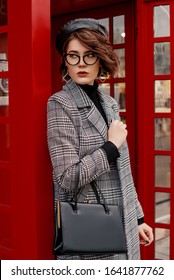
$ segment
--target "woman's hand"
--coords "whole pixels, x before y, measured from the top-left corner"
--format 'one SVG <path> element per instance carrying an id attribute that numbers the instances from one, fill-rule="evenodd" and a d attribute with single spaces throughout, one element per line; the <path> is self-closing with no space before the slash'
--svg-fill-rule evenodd
<path id="1" fill-rule="evenodd" d="M 154 240 L 152 228 L 145 223 L 144 223 L 140 225 L 139 224 L 138 229 L 140 237 L 140 244 L 145 245 L 143 246 L 147 246 L 150 245 L 153 241 Z"/>
<path id="2" fill-rule="evenodd" d="M 108 132 L 108 140 L 111 142 L 118 148 L 123 144 L 126 139 L 127 135 L 126 124 L 125 124 L 121 121 L 117 120 L 113 120 L 111 124 L 110 125 Z"/>

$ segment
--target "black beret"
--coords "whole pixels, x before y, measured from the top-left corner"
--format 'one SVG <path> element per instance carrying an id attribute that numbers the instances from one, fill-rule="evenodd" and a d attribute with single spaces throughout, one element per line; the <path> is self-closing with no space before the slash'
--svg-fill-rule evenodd
<path id="1" fill-rule="evenodd" d="M 70 34 L 79 29 L 85 28 L 97 31 L 101 33 L 102 35 L 107 36 L 108 36 L 108 32 L 106 28 L 102 25 L 100 24 L 98 20 L 91 18 L 81 18 L 73 20 L 72 20 L 65 24 L 61 29 L 59 33 L 57 33 L 56 40 L 56 48 L 60 54 L 61 52 L 62 54 L 62 49 L 64 44 L 68 38 Z"/>

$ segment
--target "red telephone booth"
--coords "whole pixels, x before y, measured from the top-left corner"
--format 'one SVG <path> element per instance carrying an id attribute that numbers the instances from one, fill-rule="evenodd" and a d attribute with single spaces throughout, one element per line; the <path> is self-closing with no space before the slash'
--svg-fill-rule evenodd
<path id="1" fill-rule="evenodd" d="M 142 250 L 142 259 L 174 259 L 174 216 L 172 212 L 174 208 L 174 192 L 173 188 L 174 176 L 171 171 L 173 167 L 174 147 L 172 119 L 174 112 L 172 98 L 174 75 L 173 71 L 174 37 L 174 1 L 142 0 L 133 1 L 119 0 L 66 0 L 0 0 L 0 255 L 1 259 L 52 259 L 53 219 L 53 197 L 51 165 L 47 147 L 46 134 L 46 104 L 49 96 L 61 88 L 62 80 L 58 72 L 60 60 L 55 48 L 55 36 L 57 31 L 64 22 L 77 17 L 93 17 L 99 19 L 108 29 L 111 42 L 120 59 L 120 70 L 118 76 L 110 78 L 100 85 L 103 92 L 112 96 L 118 101 L 121 117 L 128 127 L 128 142 L 134 179 L 138 194 L 145 213 L 145 219 L 154 229 L 155 239 L 154 244 Z"/>

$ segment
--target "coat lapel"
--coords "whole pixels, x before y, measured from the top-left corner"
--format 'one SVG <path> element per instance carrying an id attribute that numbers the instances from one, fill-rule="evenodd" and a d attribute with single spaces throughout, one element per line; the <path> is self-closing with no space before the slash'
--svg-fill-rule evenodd
<path id="1" fill-rule="evenodd" d="M 64 90 L 68 92 L 75 102 L 77 106 L 78 109 L 81 109 L 88 108 L 86 117 L 93 125 L 98 131 L 105 141 L 107 141 L 107 126 L 100 113 L 94 104 L 82 88 L 75 83 L 74 81 L 70 80 L 69 80 L 63 88 Z"/>
<path id="2" fill-rule="evenodd" d="M 99 91 L 98 90 L 101 102 L 101 104 L 106 115 L 107 121 L 108 122 L 108 126 L 110 126 L 110 123 L 113 121 L 111 120 L 119 119 L 118 114 L 117 116 L 113 108 L 113 101 L 112 103 L 111 99 L 108 98 L 108 96 L 104 94 Z"/>

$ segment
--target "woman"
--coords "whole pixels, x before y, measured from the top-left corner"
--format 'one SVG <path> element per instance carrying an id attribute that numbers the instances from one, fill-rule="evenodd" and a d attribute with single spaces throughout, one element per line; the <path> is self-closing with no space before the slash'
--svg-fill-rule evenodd
<path id="1" fill-rule="evenodd" d="M 119 205 L 122 211 L 122 218 L 124 226 L 127 244 L 127 254 L 95 254 L 75 256 L 66 256 L 56 258 L 73 259 L 140 259 L 140 249 L 139 244 L 149 245 L 153 240 L 153 235 L 152 230 L 144 221 L 144 217 L 142 209 L 137 197 L 132 178 L 129 159 L 128 149 L 126 141 L 127 134 L 126 125 L 121 122 L 119 115 L 117 102 L 109 96 L 105 95 L 98 89 L 98 85 L 95 79 L 103 79 L 108 75 L 114 75 L 118 68 L 118 59 L 109 42 L 107 31 L 96 19 L 76 19 L 64 25 L 57 37 L 56 46 L 62 57 L 62 61 L 61 70 L 64 76 L 66 83 L 62 90 L 51 97 L 48 102 L 48 143 L 53 169 L 53 173 L 55 196 L 55 202 L 59 194 L 61 199 L 65 201 L 72 198 L 74 191 L 74 184 L 76 176 L 79 176 L 80 186 L 80 192 L 79 201 L 95 203 L 96 201 L 95 196 L 90 186 L 90 182 L 95 180 L 99 188 L 103 194 L 108 204 L 115 204 Z M 138 240 L 140 235 L 141 241 Z"/>

